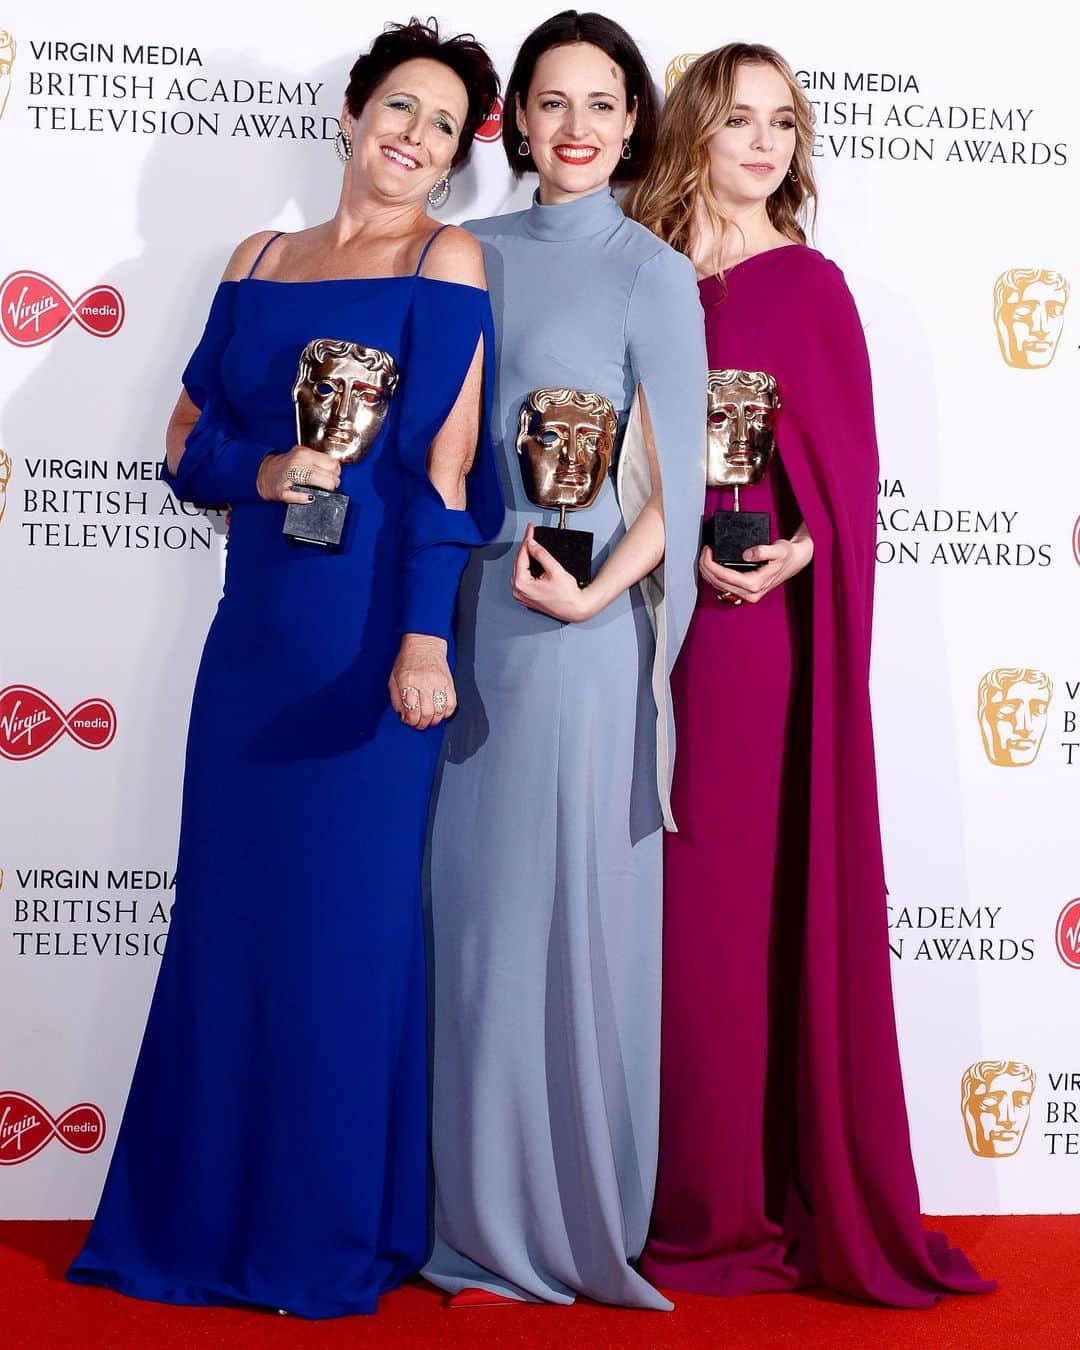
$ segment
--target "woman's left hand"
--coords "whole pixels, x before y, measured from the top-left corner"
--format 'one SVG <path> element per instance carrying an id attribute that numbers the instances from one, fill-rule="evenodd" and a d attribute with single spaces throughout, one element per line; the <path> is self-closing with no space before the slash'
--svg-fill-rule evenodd
<path id="1" fill-rule="evenodd" d="M 455 713 L 457 702 L 455 684 L 447 662 L 447 643 L 445 639 L 423 634 L 405 634 L 402 638 L 398 654 L 388 682 L 391 705 L 406 725 L 418 730 L 437 725 Z"/>
<path id="2" fill-rule="evenodd" d="M 530 522 L 516 558 L 511 577 L 511 589 L 515 600 L 527 607 L 565 622 L 579 622 L 592 616 L 588 588 L 580 588 L 576 579 L 544 548 L 535 539 L 533 526 Z M 530 560 L 535 560 L 544 570 L 540 577 L 533 577 L 530 571 Z"/>
<path id="3" fill-rule="evenodd" d="M 744 561 L 764 562 L 763 566 L 751 572 L 740 572 L 715 563 L 708 545 L 703 549 L 699 559 L 699 571 L 704 581 L 720 595 L 731 596 L 749 603 L 757 603 L 770 591 L 800 573 L 812 560 L 814 548 L 812 539 L 806 534 L 798 534 L 791 540 L 779 539 L 770 544 L 757 546 L 746 550 L 743 554 Z"/>

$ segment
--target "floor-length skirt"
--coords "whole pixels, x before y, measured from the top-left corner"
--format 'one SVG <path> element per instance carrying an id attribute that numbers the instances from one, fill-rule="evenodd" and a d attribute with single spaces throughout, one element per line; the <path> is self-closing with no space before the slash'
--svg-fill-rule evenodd
<path id="1" fill-rule="evenodd" d="M 514 546 L 506 541 L 475 556 L 462 586 L 458 675 L 461 706 L 448 734 L 430 846 L 434 959 L 434 1138 L 436 1241 L 425 1275 L 451 1293 L 470 1285 L 517 1298 L 567 1303 L 579 1293 L 606 1302 L 657 1308 L 670 1305 L 629 1266 L 644 1244 L 653 1193 L 657 1142 L 661 911 L 661 822 L 655 786 L 655 710 L 649 686 L 654 637 L 636 586 L 585 624 L 563 624 L 514 603 L 507 582 Z M 613 514 L 592 524 L 614 544 L 622 533 Z M 593 510 L 616 511 L 613 494 Z"/>
<path id="2" fill-rule="evenodd" d="M 760 603 L 732 606 L 705 585 L 672 679 L 678 746 L 672 804 L 680 832 L 665 836 L 664 982 L 660 1158 L 656 1204 L 642 1272 L 665 1287 L 734 1294 L 792 1288 L 797 1281 L 798 1145 L 796 1126 L 796 1038 L 806 839 L 799 804 L 805 800 L 805 737 L 800 734 L 800 684 L 804 666 L 799 608 L 809 600 L 804 576 L 768 594 Z M 773 475 L 746 505 L 776 513 Z M 711 489 L 706 509 L 731 504 Z"/>
<path id="3" fill-rule="evenodd" d="M 398 637 L 387 625 L 370 628 L 357 657 L 343 596 L 312 608 L 320 570 L 332 586 L 348 558 L 326 556 L 266 569 L 265 585 L 225 596 L 207 640 L 192 707 L 175 901 L 171 928 L 128 1101 L 97 1218 L 69 1278 L 168 1303 L 248 1303 L 315 1317 L 375 1311 L 378 1296 L 420 1267 L 427 1250 L 427 1018 L 420 876 L 428 804 L 441 735 L 407 729 L 389 707 L 385 685 Z"/>

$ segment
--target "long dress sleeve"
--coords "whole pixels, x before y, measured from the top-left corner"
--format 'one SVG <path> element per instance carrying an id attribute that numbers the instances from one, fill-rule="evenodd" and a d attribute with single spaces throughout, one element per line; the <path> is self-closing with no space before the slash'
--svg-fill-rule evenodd
<path id="1" fill-rule="evenodd" d="M 804 281 L 805 290 L 787 321 L 787 347 L 779 374 L 782 389 L 788 390 L 778 421 L 778 443 L 815 546 L 815 569 L 821 572 L 820 553 L 830 553 L 830 564 L 839 567 L 849 604 L 845 627 L 855 655 L 868 670 L 873 596 L 878 458 L 869 359 L 861 320 L 840 268 L 823 260 Z"/>
<path id="2" fill-rule="evenodd" d="M 488 294 L 477 287 L 420 279 L 411 312 L 398 436 L 399 455 L 407 476 L 409 501 L 401 553 L 404 578 L 401 633 L 420 633 L 451 639 L 458 585 L 471 548 L 492 540 L 502 522 L 504 508 L 490 431 L 491 402 L 494 379 L 494 335 Z M 447 507 L 428 475 L 429 448 L 455 405 L 481 339 L 483 343 L 483 391 L 476 450 L 466 481 L 466 507 L 460 510 Z"/>
<path id="3" fill-rule="evenodd" d="M 774 318 L 783 353 L 775 371 L 785 395 L 776 437 L 787 475 L 814 544 L 811 620 L 809 830 L 800 1062 L 814 1066 L 805 1076 L 807 1153 L 803 1179 L 813 1203 L 817 1259 L 825 1281 L 834 1289 L 894 1306 L 927 1306 L 945 1290 L 986 1291 L 994 1286 L 980 1279 L 964 1255 L 921 1225 L 894 1017 L 869 686 L 877 459 L 870 371 L 861 321 L 840 269 L 808 252 L 791 261 L 804 267 L 777 299 Z"/>
<path id="4" fill-rule="evenodd" d="M 202 337 L 183 372 L 182 383 L 192 402 L 201 410 L 199 418 L 186 439 L 183 455 L 175 473 L 163 464 L 162 477 L 178 499 L 202 505 L 235 504 L 260 500 L 256 485 L 257 471 L 264 457 L 276 448 L 240 436 L 224 397 L 220 369 L 221 360 L 233 332 L 236 283 L 221 282 L 213 300 Z"/>
<path id="5" fill-rule="evenodd" d="M 665 534 L 665 560 L 643 587 L 657 631 L 652 691 L 657 705 L 658 785 L 666 829 L 676 828 L 669 800 L 676 736 L 669 689 L 670 676 L 692 616 L 697 594 L 697 558 L 705 487 L 706 389 L 707 365 L 704 328 L 693 266 L 686 258 L 665 246 L 641 265 L 634 282 L 627 311 L 627 342 L 633 377 L 645 396 L 661 480 Z M 644 432 L 640 407 L 635 403 L 622 447 L 618 475 L 619 501 L 629 524 L 648 498 L 649 472 L 642 439 Z"/>

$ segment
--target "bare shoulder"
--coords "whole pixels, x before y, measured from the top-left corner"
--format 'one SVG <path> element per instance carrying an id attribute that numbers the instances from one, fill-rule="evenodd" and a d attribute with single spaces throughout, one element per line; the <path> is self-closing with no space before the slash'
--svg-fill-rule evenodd
<path id="1" fill-rule="evenodd" d="M 247 277 L 262 248 L 280 232 L 272 230 L 263 230 L 252 235 L 241 242 L 234 251 L 222 276 L 222 281 L 235 281 Z"/>
<path id="2" fill-rule="evenodd" d="M 481 245 L 469 232 L 459 226 L 448 225 L 440 231 L 433 241 L 424 260 L 422 276 L 487 289 L 487 284 Z"/>

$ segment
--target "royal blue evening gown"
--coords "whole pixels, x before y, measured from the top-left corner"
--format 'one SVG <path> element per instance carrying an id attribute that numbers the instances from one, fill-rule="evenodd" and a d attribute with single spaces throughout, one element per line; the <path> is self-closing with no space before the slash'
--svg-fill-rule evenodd
<path id="1" fill-rule="evenodd" d="M 378 1297 L 422 1265 L 429 1242 L 425 957 L 419 885 L 430 790 L 443 732 L 406 728 L 391 708 L 386 683 L 404 631 L 451 636 L 456 587 L 470 546 L 493 537 L 503 508 L 484 416 L 465 511 L 448 510 L 426 476 L 427 449 L 456 400 L 481 336 L 490 392 L 493 344 L 486 291 L 416 276 L 292 283 L 247 279 L 220 285 L 202 340 L 184 374 L 184 385 L 202 413 L 171 485 L 182 499 L 233 503 L 224 591 L 204 649 L 191 710 L 176 891 L 171 930 L 125 1112 L 97 1216 L 69 1278 L 172 1304 L 254 1304 L 312 1317 L 374 1312 Z M 289 543 L 282 534 L 284 506 L 259 500 L 254 481 L 262 456 L 295 443 L 292 389 L 301 348 L 320 336 L 357 342 L 391 352 L 403 375 L 379 437 L 365 459 L 342 470 L 342 489 L 352 499 L 340 553 Z"/>

